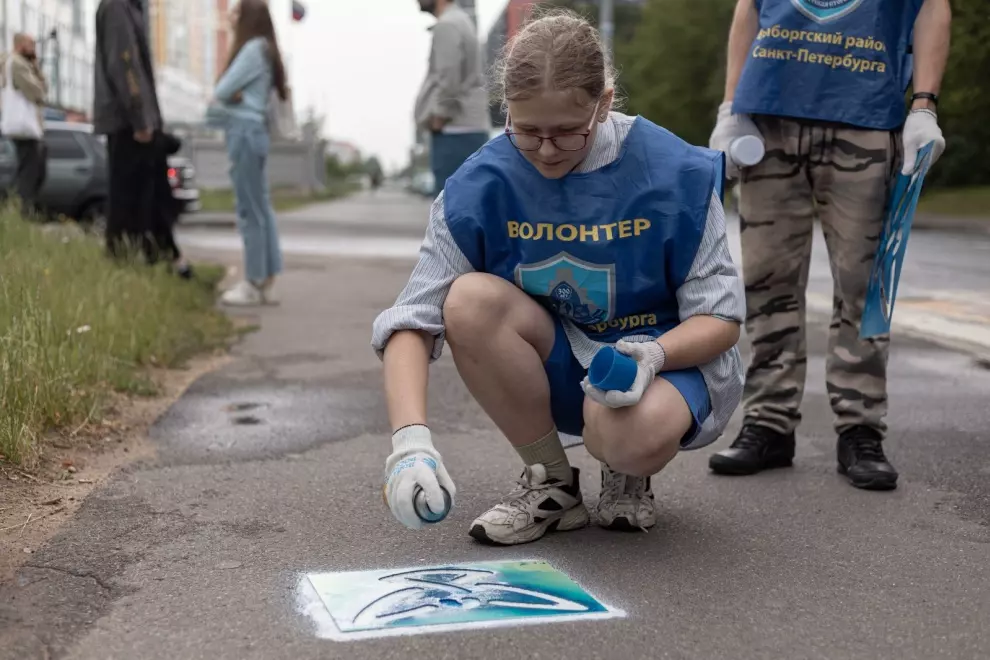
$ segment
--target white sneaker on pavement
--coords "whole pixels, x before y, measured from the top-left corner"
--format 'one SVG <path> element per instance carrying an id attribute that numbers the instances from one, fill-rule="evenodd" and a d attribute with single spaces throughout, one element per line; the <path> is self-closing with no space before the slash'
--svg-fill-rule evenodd
<path id="1" fill-rule="evenodd" d="M 601 464 L 602 485 L 600 497 L 596 509 L 596 513 L 599 525 L 607 529 L 622 531 L 646 530 L 657 523 L 656 506 L 649 477 L 638 477 L 626 475 L 615 471 L 603 463 Z"/>
<path id="2" fill-rule="evenodd" d="M 262 290 L 247 280 L 241 282 L 225 292 L 221 297 L 221 302 L 226 305 L 233 306 L 252 306 L 264 304 L 264 294 Z"/>
<path id="3" fill-rule="evenodd" d="M 591 521 L 588 511 L 583 503 L 579 483 L 579 470 L 572 467 L 573 481 L 570 486 L 558 480 L 548 479 L 545 466 L 538 464 L 526 467 L 518 482 L 520 486 L 498 504 L 474 520 L 469 534 L 479 542 L 496 545 L 512 545 L 536 541 L 549 531 L 569 531 L 584 527 Z"/>

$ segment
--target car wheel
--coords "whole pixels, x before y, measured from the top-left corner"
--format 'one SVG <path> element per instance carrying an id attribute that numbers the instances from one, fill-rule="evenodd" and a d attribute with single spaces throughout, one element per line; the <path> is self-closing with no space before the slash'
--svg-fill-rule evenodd
<path id="1" fill-rule="evenodd" d="M 86 207 L 80 217 L 81 224 L 90 232 L 100 237 L 105 235 L 107 228 L 107 219 L 104 202 L 98 201 L 92 203 Z"/>

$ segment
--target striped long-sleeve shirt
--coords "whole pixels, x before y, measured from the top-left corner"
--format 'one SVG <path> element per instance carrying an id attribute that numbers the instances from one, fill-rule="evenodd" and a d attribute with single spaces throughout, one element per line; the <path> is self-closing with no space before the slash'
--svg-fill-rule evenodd
<path id="1" fill-rule="evenodd" d="M 458 277 L 474 269 L 451 235 L 444 214 L 444 201 L 442 192 L 432 205 L 430 220 L 417 265 L 393 306 L 380 314 L 374 323 L 372 345 L 380 358 L 389 339 L 395 332 L 405 329 L 426 331 L 435 337 L 431 360 L 437 360 L 441 355 L 444 341 L 443 306 L 451 286 Z M 709 315 L 726 320 L 742 323 L 745 317 L 745 305 L 741 280 L 729 251 L 722 204 L 713 190 L 705 230 L 693 264 L 677 295 L 681 322 L 695 315 Z M 713 412 L 691 444 L 692 448 L 704 446 L 718 439 L 741 398 L 743 379 L 742 359 L 736 347 L 699 367 L 708 387 Z M 612 163 L 618 156 L 635 118 L 618 113 L 611 113 L 609 120 L 600 126 L 591 150 L 576 171 L 592 172 Z M 602 345 L 590 338 L 568 319 L 561 319 L 574 356 L 586 369 Z M 654 338 L 647 335 L 634 335 L 626 338 L 631 341 L 650 341 Z"/>

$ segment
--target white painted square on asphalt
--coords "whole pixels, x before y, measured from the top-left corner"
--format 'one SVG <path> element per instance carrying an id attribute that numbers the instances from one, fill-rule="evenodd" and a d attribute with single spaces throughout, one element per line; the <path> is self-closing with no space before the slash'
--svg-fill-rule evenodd
<path id="1" fill-rule="evenodd" d="M 300 605 L 303 611 L 316 622 L 319 636 L 340 641 L 489 627 L 622 617 L 626 614 L 601 602 L 564 573 L 542 560 L 516 560 L 346 572 L 312 573 L 305 575 L 300 582 Z"/>

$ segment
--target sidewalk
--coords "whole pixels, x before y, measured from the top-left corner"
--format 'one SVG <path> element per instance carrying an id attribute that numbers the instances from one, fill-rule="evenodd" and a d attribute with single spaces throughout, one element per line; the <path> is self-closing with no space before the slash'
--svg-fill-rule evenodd
<path id="1" fill-rule="evenodd" d="M 899 295 L 895 303 L 891 328 L 891 334 L 926 340 L 943 347 L 972 354 L 979 361 L 990 359 L 990 297 L 963 296 L 953 292 L 934 293 L 930 296 L 914 298 Z M 807 299 L 808 310 L 821 322 L 825 322 L 831 317 L 833 301 L 831 297 L 820 293 L 809 293 Z"/>
<path id="2" fill-rule="evenodd" d="M 982 360 L 990 355 L 990 234 L 964 234 L 942 231 L 913 231 L 909 239 L 893 314 L 892 337 L 898 338 L 902 336 L 926 340 L 944 347 L 969 353 Z M 827 323 L 831 316 L 833 301 L 833 283 L 825 244 L 820 225 L 814 227 L 812 258 L 806 299 L 808 312 L 817 322 Z M 730 249 L 737 264 L 742 264 L 738 218 L 731 215 L 727 220 Z"/>
<path id="3" fill-rule="evenodd" d="M 990 523 L 985 424 L 990 375 L 953 353 L 897 336 L 893 342 L 890 374 L 892 457 L 903 475 L 899 490 L 884 494 L 856 491 L 835 474 L 835 440 L 824 379 L 825 325 L 816 324 L 809 336 L 808 380 L 795 468 L 743 479 L 719 478 L 707 472 L 707 456 L 727 445 L 739 422 L 715 446 L 681 456 L 655 482 L 661 522 L 647 534 L 618 534 L 591 527 L 517 548 L 482 547 L 467 536 L 470 521 L 511 488 L 520 468 L 518 458 L 465 390 L 448 353 L 430 369 L 430 423 L 458 492 L 458 502 L 445 523 L 419 533 L 401 529 L 381 502 L 381 487 L 389 434 L 382 392 L 381 365 L 369 346 L 372 320 L 393 300 L 412 269 L 412 258 L 291 256 L 274 292 L 280 305 L 235 313 L 260 327 L 237 347 L 231 364 L 199 380 L 151 430 L 158 454 L 98 488 L 54 542 L 33 554 L 14 582 L 0 587 L 0 648 L 18 658 L 66 657 L 75 660 L 203 658 L 214 660 L 304 660 L 329 657 L 492 660 L 570 656 L 577 659 L 638 658 L 763 660 L 767 658 L 974 659 L 990 655 L 990 575 Z M 490 628 L 344 643 L 324 639 L 301 599 L 302 577 L 309 572 L 411 567 L 524 558 L 545 559 L 625 615 L 618 619 L 507 628 Z M 345 223 L 357 203 L 368 213 L 415 214 L 395 222 L 422 222 L 421 207 L 355 201 L 325 208 L 327 224 Z M 589 506 L 598 499 L 598 464 L 580 447 L 571 450 Z"/>

